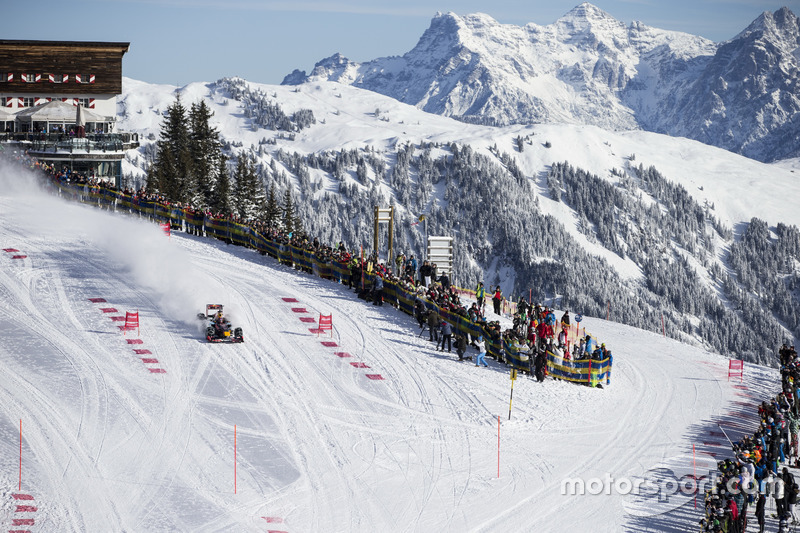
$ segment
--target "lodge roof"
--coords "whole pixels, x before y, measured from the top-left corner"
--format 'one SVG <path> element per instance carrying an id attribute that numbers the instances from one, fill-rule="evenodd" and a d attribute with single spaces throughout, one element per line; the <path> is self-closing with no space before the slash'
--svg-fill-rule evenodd
<path id="1" fill-rule="evenodd" d="M 124 53 L 128 51 L 130 44 L 129 42 L 113 42 L 91 41 L 59 41 L 37 40 L 0 40 L 0 47 L 28 47 L 35 46 L 57 48 L 108 48 L 119 49 Z"/>

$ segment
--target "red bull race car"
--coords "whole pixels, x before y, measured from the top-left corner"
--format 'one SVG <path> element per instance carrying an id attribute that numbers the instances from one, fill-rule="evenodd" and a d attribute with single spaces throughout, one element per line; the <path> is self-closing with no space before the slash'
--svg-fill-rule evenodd
<path id="1" fill-rule="evenodd" d="M 207 321 L 206 332 L 206 338 L 208 342 L 217 343 L 241 343 L 244 341 L 241 327 L 232 328 L 230 321 L 223 315 L 223 304 L 207 304 L 205 313 L 198 313 L 198 318 Z"/>

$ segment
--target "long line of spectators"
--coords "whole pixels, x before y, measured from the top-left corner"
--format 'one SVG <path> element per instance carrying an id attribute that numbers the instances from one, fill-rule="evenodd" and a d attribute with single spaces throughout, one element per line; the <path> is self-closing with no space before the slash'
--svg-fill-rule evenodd
<path id="1" fill-rule="evenodd" d="M 491 293 L 494 315 L 500 316 L 504 308 L 513 309 L 513 327 L 503 330 L 499 320 L 488 320 L 485 313 L 486 293 L 482 282 L 475 288 L 476 301 L 467 306 L 461 299 L 460 292 L 451 282 L 447 273 L 438 273 L 437 264 L 424 260 L 420 265 L 414 255 L 398 254 L 394 261 L 394 268 L 378 260 L 375 252 L 364 258 L 354 251 L 349 251 L 341 241 L 335 246 L 326 245 L 302 232 L 287 233 L 280 227 L 269 227 L 259 221 L 245 221 L 234 215 L 223 217 L 234 222 L 250 224 L 268 239 L 310 252 L 321 262 L 335 262 L 347 264 L 350 272 L 347 284 L 350 288 L 356 288 L 360 297 L 379 305 L 384 303 L 383 284 L 389 281 L 416 295 L 418 301 L 425 299 L 436 304 L 439 308 L 454 313 L 480 325 L 490 341 L 504 341 L 503 345 L 511 347 L 529 361 L 529 373 L 542 382 L 547 374 L 547 352 L 551 353 L 566 364 L 577 358 L 604 359 L 610 355 L 604 344 L 599 345 L 589 334 L 570 344 L 568 333 L 571 322 L 568 309 L 557 323 L 554 310 L 539 304 L 531 305 L 522 298 L 516 304 L 507 306 L 499 285 Z M 428 326 L 431 341 L 437 341 L 437 349 L 443 349 L 445 341 L 450 352 L 454 342 L 460 359 L 465 357 L 466 345 L 479 346 L 480 339 L 457 333 L 453 336 L 452 326 L 436 313 L 427 312 L 422 316 L 424 306 L 415 307 L 415 315 L 421 327 Z M 18 152 L 15 157 L 24 164 L 41 170 L 60 183 L 76 183 L 98 188 L 102 186 L 115 191 L 113 184 L 70 171 L 67 167 L 59 169 Z M 122 189 L 134 200 L 157 201 L 167 206 L 185 209 L 220 219 L 219 214 L 197 210 L 190 205 L 172 202 L 161 194 L 143 189 L 138 190 Z M 196 227 L 185 227 L 184 231 L 202 234 Z M 500 362 L 507 362 L 501 349 L 497 357 Z M 365 283 L 366 274 L 373 280 L 368 287 Z M 296 263 L 294 268 L 311 270 Z M 399 308 L 399 302 L 395 301 L 390 304 Z"/>
<path id="2" fill-rule="evenodd" d="M 773 398 L 764 401 L 758 406 L 759 428 L 751 435 L 747 435 L 731 445 L 734 457 L 719 462 L 716 483 L 705 495 L 705 516 L 701 521 L 702 530 L 708 532 L 743 533 L 747 530 L 749 508 L 755 506 L 754 514 L 761 533 L 765 532 L 767 499 L 774 499 L 776 510 L 774 517 L 778 522 L 778 532 L 786 532 L 791 525 L 798 524 L 793 509 L 800 495 L 800 488 L 789 468 L 794 458 L 794 467 L 798 466 L 798 435 L 800 431 L 800 360 L 794 347 L 784 344 L 778 352 L 780 366 L 782 391 Z"/>

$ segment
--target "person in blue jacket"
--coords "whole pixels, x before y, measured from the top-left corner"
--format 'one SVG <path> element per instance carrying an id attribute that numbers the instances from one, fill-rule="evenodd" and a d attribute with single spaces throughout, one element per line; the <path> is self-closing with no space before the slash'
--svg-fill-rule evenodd
<path id="1" fill-rule="evenodd" d="M 587 334 L 586 339 L 584 350 L 584 355 L 591 357 L 597 345 L 596 340 Z"/>
<path id="2" fill-rule="evenodd" d="M 416 279 L 417 267 L 417 261 L 412 254 L 406 263 L 405 267 L 406 271 L 406 275 Z"/>
<path id="3" fill-rule="evenodd" d="M 373 281 L 373 305 L 383 306 L 383 292 L 384 284 L 383 280 L 381 276 L 376 274 Z"/>

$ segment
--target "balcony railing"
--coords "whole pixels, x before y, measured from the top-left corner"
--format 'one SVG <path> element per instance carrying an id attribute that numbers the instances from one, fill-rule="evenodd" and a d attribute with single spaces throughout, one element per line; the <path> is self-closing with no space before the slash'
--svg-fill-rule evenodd
<path id="1" fill-rule="evenodd" d="M 111 133 L 89 134 L 81 138 L 66 133 L 49 133 L 15 132 L 13 133 L 0 133 L 0 142 L 24 144 L 26 149 L 35 152 L 68 153 L 81 152 L 85 153 L 96 152 L 119 152 L 140 146 L 138 133 Z"/>

